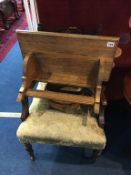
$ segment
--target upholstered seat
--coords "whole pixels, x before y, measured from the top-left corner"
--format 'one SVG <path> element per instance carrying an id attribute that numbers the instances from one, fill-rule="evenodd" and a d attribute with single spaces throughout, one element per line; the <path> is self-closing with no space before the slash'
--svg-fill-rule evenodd
<path id="1" fill-rule="evenodd" d="M 23 122 L 22 122 L 17 131 L 17 135 L 20 141 L 20 142 L 24 143 L 28 142 L 33 143 L 53 143 L 61 145 L 71 146 L 88 147 L 88 148 L 101 150 L 105 148 L 106 140 L 105 135 L 103 129 L 98 126 L 98 123 L 95 117 L 91 116 L 90 113 L 87 114 L 83 112 L 82 114 L 77 113 L 76 114 L 74 110 L 72 114 L 69 114 L 61 112 L 51 109 L 48 108 L 48 104 L 46 104 L 44 100 L 34 98 L 34 99 L 30 108 L 30 114 L 28 118 Z"/>
<path id="2" fill-rule="evenodd" d="M 106 144 L 106 138 L 104 133 L 104 129 L 100 128 L 104 125 L 104 107 L 106 103 L 103 93 L 104 89 L 102 82 L 108 81 L 112 67 L 114 58 L 117 57 L 121 53 L 117 46 L 119 39 L 118 37 L 95 36 L 87 35 L 68 34 L 49 32 L 39 32 L 19 31 L 17 33 L 24 58 L 23 77 L 22 85 L 19 91 L 18 101 L 22 103 L 22 113 L 21 118 L 22 122 L 17 131 L 17 135 L 20 142 L 24 144 L 25 148 L 29 154 L 31 159 L 34 160 L 35 156 L 32 147 L 32 143 L 44 143 L 57 144 L 61 145 L 87 148 L 93 150 L 92 158 L 95 159 L 100 155 Z M 42 89 L 35 89 L 35 85 L 39 82 L 47 83 L 46 88 L 42 87 Z M 28 97 L 33 97 L 33 101 L 29 109 Z M 54 85 L 62 86 L 63 88 L 57 89 Z M 87 89 L 91 91 L 91 93 L 87 93 Z M 73 88 L 77 90 L 70 90 Z"/>

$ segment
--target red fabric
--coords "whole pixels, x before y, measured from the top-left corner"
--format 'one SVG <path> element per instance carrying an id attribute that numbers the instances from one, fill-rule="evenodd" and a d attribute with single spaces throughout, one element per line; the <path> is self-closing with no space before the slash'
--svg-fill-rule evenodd
<path id="1" fill-rule="evenodd" d="M 20 10 L 20 12 L 19 12 L 21 15 L 20 19 L 14 22 L 11 26 L 9 30 L 3 30 L 2 26 L 0 29 L 0 63 L 3 60 L 6 55 L 13 45 L 17 40 L 16 31 L 15 33 L 16 29 L 24 29 L 28 26 L 27 25 L 25 14 L 26 13 L 22 12 L 21 4 L 21 0 L 18 0 L 18 10 Z"/>
<path id="2" fill-rule="evenodd" d="M 49 29 L 54 29 L 63 28 L 71 26 L 76 26 L 86 30 L 90 32 L 95 29 L 98 25 L 102 25 L 102 35 L 117 36 L 121 36 L 123 33 L 125 37 L 128 33 L 129 37 L 128 40 L 130 40 L 127 44 L 121 44 L 125 42 L 126 38 L 121 39 L 123 40 L 119 45 L 122 49 L 122 55 L 118 58 L 115 61 L 116 68 L 112 72 L 107 88 L 106 93 L 108 99 L 118 99 L 123 97 L 123 79 L 125 75 L 131 68 L 131 40 L 130 41 L 131 34 L 131 0 L 94 0 L 96 1 L 90 0 L 37 0 L 38 10 L 40 22 L 42 24 Z M 131 93 L 131 84 L 129 90 Z"/>
<path id="3" fill-rule="evenodd" d="M 131 70 L 131 68 L 129 67 L 119 67 L 114 69 L 113 68 L 109 81 L 105 84 L 107 85 L 106 88 L 105 94 L 108 100 L 118 100 L 123 98 L 124 97 L 124 93 L 123 93 L 125 85 L 124 80 L 126 76 Z M 128 93 L 131 92 L 131 83 L 129 83 L 128 86 Z"/>
<path id="4" fill-rule="evenodd" d="M 102 34 L 104 35 L 115 36 L 113 35 L 119 36 L 124 33 L 129 33 L 131 36 L 131 29 L 129 26 L 129 21 L 131 14 L 131 0 L 98 0 L 92 1 L 94 0 L 41 0 L 37 0 L 39 17 L 40 19 L 40 23 L 42 24 L 46 27 L 51 29 L 67 27 L 72 26 L 77 26 L 81 28 L 86 29 L 89 31 L 93 30 L 95 28 L 100 24 L 102 25 Z M 122 56 L 118 59 L 116 61 L 116 66 L 131 66 L 131 40 L 128 44 L 119 46 L 122 48 L 123 52 Z"/>

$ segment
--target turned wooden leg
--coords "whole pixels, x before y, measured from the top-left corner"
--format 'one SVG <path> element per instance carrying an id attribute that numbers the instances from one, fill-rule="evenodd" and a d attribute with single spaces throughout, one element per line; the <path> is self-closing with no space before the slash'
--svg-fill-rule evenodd
<path id="1" fill-rule="evenodd" d="M 32 145 L 29 143 L 24 143 L 24 146 L 29 155 L 31 160 L 34 161 L 35 159 L 34 152 L 32 148 Z"/>
<path id="2" fill-rule="evenodd" d="M 93 151 L 86 149 L 85 150 L 84 155 L 89 161 L 93 163 L 94 162 L 95 162 L 97 158 L 101 155 L 102 151 L 103 150 L 91 150 Z"/>
<path id="3" fill-rule="evenodd" d="M 96 160 L 101 154 L 102 152 L 102 150 L 93 150 L 92 159 Z"/>
<path id="4" fill-rule="evenodd" d="M 3 21 L 4 29 L 7 30 L 10 28 L 10 25 L 6 19 L 3 19 Z"/>
<path id="5" fill-rule="evenodd" d="M 7 19 L 2 11 L 0 11 L 0 15 L 3 23 L 4 29 L 7 30 L 11 27 L 10 26 L 7 20 Z"/>

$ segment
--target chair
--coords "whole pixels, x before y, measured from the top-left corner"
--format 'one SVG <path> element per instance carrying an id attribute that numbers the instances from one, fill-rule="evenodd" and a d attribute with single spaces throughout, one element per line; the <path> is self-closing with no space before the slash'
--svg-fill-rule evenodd
<path id="1" fill-rule="evenodd" d="M 16 0 L 0 0 L 0 20 L 2 20 L 4 29 L 8 30 L 10 27 L 10 25 L 8 19 L 10 16 L 14 15 L 15 19 L 14 20 L 20 19 L 19 18 L 19 16 L 17 8 L 17 4 Z"/>
<path id="2" fill-rule="evenodd" d="M 101 82 L 108 81 L 113 64 L 113 60 L 121 54 L 120 50 L 117 46 L 119 39 L 118 37 L 113 37 L 97 36 L 73 34 L 46 32 L 17 31 L 18 40 L 21 48 L 24 60 L 22 83 L 18 96 L 18 101 L 22 103 L 22 113 L 21 118 L 22 122 L 18 128 L 17 132 L 17 136 L 20 141 L 25 147 L 30 156 L 31 160 L 35 159 L 34 153 L 32 147 L 32 143 L 45 143 L 69 146 L 74 146 L 92 149 L 93 150 L 92 159 L 98 157 L 106 145 L 106 138 L 102 127 L 104 122 L 104 106 L 106 103 L 103 93 L 104 87 Z M 91 95 L 69 93 L 50 90 L 46 88 L 48 84 L 56 84 L 63 85 L 75 88 L 88 89 L 92 91 Z M 78 104 L 79 110 L 74 108 L 72 111 L 68 112 L 59 111 L 50 107 L 49 102 L 52 100 L 72 104 Z M 30 107 L 29 108 L 28 97 L 34 97 Z M 36 83 L 39 83 L 39 87 L 36 89 Z"/>

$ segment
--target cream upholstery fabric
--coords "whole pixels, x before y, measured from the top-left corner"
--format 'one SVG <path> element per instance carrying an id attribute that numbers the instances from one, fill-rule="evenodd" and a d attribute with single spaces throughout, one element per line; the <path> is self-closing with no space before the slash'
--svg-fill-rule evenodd
<path id="1" fill-rule="evenodd" d="M 17 136 L 22 143 L 28 142 L 31 143 L 50 143 L 63 145 L 70 146 L 74 146 L 85 147 L 93 149 L 104 149 L 106 142 L 106 138 L 103 129 L 99 127 L 97 123 L 96 118 L 90 115 L 90 113 L 84 113 L 84 112 L 80 114 L 76 112 L 69 113 L 65 113 L 50 109 L 49 110 L 48 103 L 45 101 L 40 99 L 34 98 L 34 99 L 30 108 L 30 114 L 26 121 L 22 122 L 19 127 L 17 131 Z"/>

